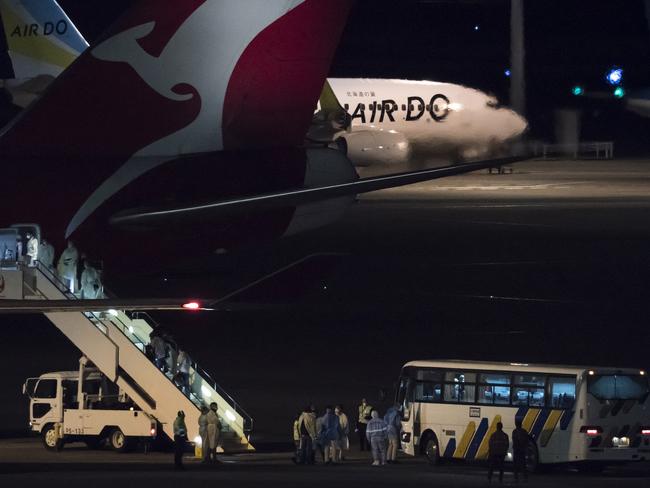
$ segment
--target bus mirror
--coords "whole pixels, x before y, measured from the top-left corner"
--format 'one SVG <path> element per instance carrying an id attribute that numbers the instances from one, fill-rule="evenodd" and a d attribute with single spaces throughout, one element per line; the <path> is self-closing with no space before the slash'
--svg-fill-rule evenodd
<path id="1" fill-rule="evenodd" d="M 25 395 L 26 395 L 26 386 L 25 382 L 22 386 L 22 394 Z"/>

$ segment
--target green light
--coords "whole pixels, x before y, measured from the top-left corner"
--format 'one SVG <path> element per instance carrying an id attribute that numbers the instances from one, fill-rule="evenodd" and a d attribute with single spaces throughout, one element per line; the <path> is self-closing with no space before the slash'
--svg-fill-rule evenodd
<path id="1" fill-rule="evenodd" d="M 580 96 L 584 94 L 584 90 L 582 86 L 576 85 L 571 90 L 572 94 L 575 96 Z"/>
<path id="2" fill-rule="evenodd" d="M 613 93 L 614 97 L 618 98 L 620 99 L 624 97 L 626 93 L 625 92 L 624 88 L 619 86 L 619 87 L 616 88 Z"/>

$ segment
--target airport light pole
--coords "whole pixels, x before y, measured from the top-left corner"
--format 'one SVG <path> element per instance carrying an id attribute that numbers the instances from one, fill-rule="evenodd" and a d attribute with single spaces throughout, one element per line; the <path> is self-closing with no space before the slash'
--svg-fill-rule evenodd
<path id="1" fill-rule="evenodd" d="M 510 103 L 512 108 L 522 116 L 526 116 L 526 85 L 525 62 L 525 35 L 524 12 L 524 0 L 511 0 L 511 68 Z"/>

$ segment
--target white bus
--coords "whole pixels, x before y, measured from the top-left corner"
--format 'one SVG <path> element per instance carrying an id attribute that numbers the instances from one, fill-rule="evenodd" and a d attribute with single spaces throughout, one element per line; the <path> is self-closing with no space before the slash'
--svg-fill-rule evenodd
<path id="1" fill-rule="evenodd" d="M 528 469 L 535 470 L 542 464 L 575 463 L 578 468 L 599 469 L 607 464 L 650 459 L 650 405 L 648 380 L 644 371 L 636 369 L 563 366 L 442 360 L 408 362 L 402 369 L 397 397 L 403 413 L 402 449 L 409 455 L 425 455 L 434 466 L 446 459 L 479 461 L 487 459 L 489 438 L 496 429 L 496 423 L 502 422 L 506 433 L 510 436 L 515 427 L 515 420 L 520 419 L 531 438 L 527 458 Z"/>

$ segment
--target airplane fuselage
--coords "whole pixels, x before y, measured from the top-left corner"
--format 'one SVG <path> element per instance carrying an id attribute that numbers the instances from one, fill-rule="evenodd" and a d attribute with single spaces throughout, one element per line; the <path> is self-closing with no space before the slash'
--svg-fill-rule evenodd
<path id="1" fill-rule="evenodd" d="M 413 150 L 428 153 L 444 153 L 453 150 L 463 157 L 482 156 L 490 150 L 521 135 L 527 128 L 527 121 L 511 109 L 499 107 L 496 98 L 478 90 L 455 84 L 423 81 L 376 79 L 328 79 L 328 81 L 337 99 L 348 115 L 353 133 L 359 131 L 372 131 L 398 133 L 403 135 Z"/>

